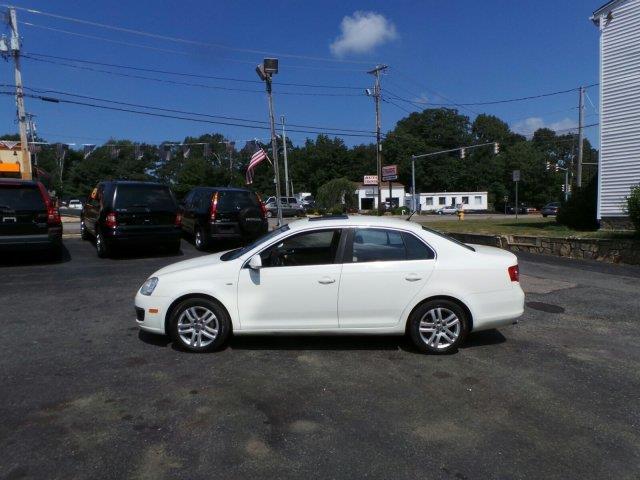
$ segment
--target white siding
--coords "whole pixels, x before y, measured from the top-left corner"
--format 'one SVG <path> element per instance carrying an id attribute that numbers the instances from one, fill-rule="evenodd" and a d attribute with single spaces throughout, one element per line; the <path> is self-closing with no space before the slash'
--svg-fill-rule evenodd
<path id="1" fill-rule="evenodd" d="M 600 42 L 600 61 L 601 77 L 600 94 L 601 102 L 600 159 L 598 211 L 598 218 L 624 216 L 624 200 L 633 185 L 640 184 L 640 0 L 628 0 L 613 6 L 611 22 L 606 20 L 607 11 L 600 18 L 601 37 Z"/>

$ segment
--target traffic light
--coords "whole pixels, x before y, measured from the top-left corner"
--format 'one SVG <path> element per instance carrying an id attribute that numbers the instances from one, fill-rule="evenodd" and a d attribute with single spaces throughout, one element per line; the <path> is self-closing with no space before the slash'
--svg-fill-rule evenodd
<path id="1" fill-rule="evenodd" d="M 461 159 L 465 159 L 466 153 L 465 148 L 461 148 L 460 151 L 460 157 Z"/>
<path id="2" fill-rule="evenodd" d="M 494 142 L 494 154 L 497 155 L 500 153 L 500 147 L 498 142 Z"/>
<path id="3" fill-rule="evenodd" d="M 555 167 L 556 174 L 558 172 L 559 172 L 560 167 L 559 166 L 556 162 Z"/>
<path id="4" fill-rule="evenodd" d="M 563 194 L 565 191 L 565 186 L 563 183 L 561 187 Z"/>
<path id="5" fill-rule="evenodd" d="M 545 168 L 546 171 L 549 171 L 551 167 L 551 165 L 549 161 L 546 161 Z"/>

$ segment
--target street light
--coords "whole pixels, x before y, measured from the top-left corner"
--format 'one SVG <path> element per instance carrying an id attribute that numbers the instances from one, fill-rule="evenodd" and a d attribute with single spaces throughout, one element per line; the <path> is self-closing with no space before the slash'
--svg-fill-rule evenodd
<path id="1" fill-rule="evenodd" d="M 278 152 L 275 125 L 274 111 L 273 106 L 272 83 L 272 75 L 278 74 L 278 59 L 272 58 L 264 58 L 263 63 L 256 66 L 256 72 L 261 80 L 265 82 L 266 90 L 268 98 L 269 113 L 271 132 L 271 140 L 274 165 L 274 176 L 276 191 L 277 225 L 282 226 L 282 214 L 278 162 Z"/>

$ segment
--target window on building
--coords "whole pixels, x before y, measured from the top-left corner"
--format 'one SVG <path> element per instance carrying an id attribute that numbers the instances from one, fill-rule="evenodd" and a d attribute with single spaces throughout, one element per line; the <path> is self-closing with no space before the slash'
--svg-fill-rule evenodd
<path id="1" fill-rule="evenodd" d="M 439 205 L 446 205 L 446 197 L 439 197 Z"/>
<path id="2" fill-rule="evenodd" d="M 425 205 L 428 206 L 432 206 L 433 204 L 433 197 L 426 197 L 425 200 Z"/>
<path id="3" fill-rule="evenodd" d="M 475 204 L 478 205 L 482 204 L 482 197 L 480 196 L 475 196 L 474 199 Z"/>
<path id="4" fill-rule="evenodd" d="M 462 204 L 468 205 L 469 203 L 469 197 L 467 196 L 463 196 L 462 199 Z"/>
<path id="5" fill-rule="evenodd" d="M 456 206 L 457 204 L 457 197 L 452 197 L 451 200 L 451 204 L 452 206 Z"/>

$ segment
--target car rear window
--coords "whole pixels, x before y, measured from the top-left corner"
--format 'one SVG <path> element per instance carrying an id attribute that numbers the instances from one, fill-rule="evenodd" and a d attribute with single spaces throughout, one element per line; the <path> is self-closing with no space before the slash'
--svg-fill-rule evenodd
<path id="1" fill-rule="evenodd" d="M 36 211 L 46 210 L 45 203 L 39 190 L 36 186 L 10 185 L 0 186 L 0 209 L 23 210 L 38 210 Z"/>
<path id="2" fill-rule="evenodd" d="M 153 210 L 171 211 L 176 209 L 176 204 L 169 188 L 161 185 L 151 185 L 138 184 L 134 185 L 118 185 L 115 200 L 114 208 L 122 210 L 140 208 L 146 208 Z"/>
<path id="3" fill-rule="evenodd" d="M 218 209 L 223 210 L 234 210 L 238 209 L 240 210 L 249 207 L 259 207 L 259 203 L 256 194 L 250 191 L 228 191 L 222 190 L 218 192 Z"/>

